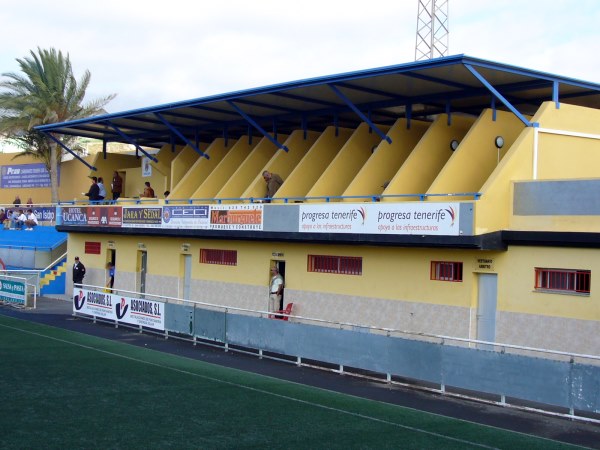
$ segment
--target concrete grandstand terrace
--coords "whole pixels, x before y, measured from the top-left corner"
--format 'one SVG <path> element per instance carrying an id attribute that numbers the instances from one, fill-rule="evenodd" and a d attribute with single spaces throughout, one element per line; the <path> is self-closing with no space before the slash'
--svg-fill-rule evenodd
<path id="1" fill-rule="evenodd" d="M 92 323 L 88 320 L 72 317 L 72 301 L 50 297 L 41 297 L 37 309 L 18 309 L 0 305 L 0 314 L 108 339 L 202 361 L 334 391 L 473 422 L 590 448 L 600 448 L 600 427 L 594 424 L 570 420 L 518 410 L 513 410 L 488 404 L 448 397 L 432 393 L 349 376 L 342 376 L 326 371 L 279 362 L 271 359 L 258 357 L 201 345 L 195 346 L 188 342 L 147 334 L 123 327 L 116 328 L 111 324 Z"/>

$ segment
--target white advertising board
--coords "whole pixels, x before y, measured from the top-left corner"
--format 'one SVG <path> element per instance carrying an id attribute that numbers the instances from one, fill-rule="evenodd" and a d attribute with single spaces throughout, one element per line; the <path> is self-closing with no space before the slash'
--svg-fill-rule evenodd
<path id="1" fill-rule="evenodd" d="M 151 300 L 126 297 L 114 294 L 95 291 L 84 289 L 75 288 L 73 294 L 73 312 L 90 315 L 100 318 L 111 320 L 115 320 L 124 323 L 146 327 L 164 331 L 164 303 Z"/>
<path id="2" fill-rule="evenodd" d="M 309 205 L 305 204 L 300 206 L 299 217 L 299 231 L 315 233 L 348 233 L 408 235 L 459 235 L 458 215 L 459 209 L 459 203 L 404 202 L 406 203 L 364 203 L 360 204 L 342 203 L 334 203 Z"/>

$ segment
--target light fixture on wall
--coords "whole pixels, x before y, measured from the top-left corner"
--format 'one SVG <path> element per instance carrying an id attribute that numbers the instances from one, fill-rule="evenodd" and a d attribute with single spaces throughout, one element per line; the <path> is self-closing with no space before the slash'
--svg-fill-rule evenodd
<path id="1" fill-rule="evenodd" d="M 499 164 L 500 154 L 500 150 L 504 145 L 504 138 L 501 136 L 496 136 L 494 140 L 494 143 L 497 149 L 497 164 Z"/>
<path id="2" fill-rule="evenodd" d="M 502 148 L 504 145 L 504 138 L 501 136 L 497 136 L 494 141 L 495 145 L 498 149 Z"/>
<path id="3" fill-rule="evenodd" d="M 459 141 L 455 139 L 453 139 L 450 143 L 450 147 L 451 151 L 455 151 L 458 147 L 459 145 Z"/>

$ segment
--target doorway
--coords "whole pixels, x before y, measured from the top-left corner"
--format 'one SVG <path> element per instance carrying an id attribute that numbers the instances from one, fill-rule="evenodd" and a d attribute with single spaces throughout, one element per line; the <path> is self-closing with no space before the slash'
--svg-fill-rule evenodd
<path id="1" fill-rule="evenodd" d="M 480 273 L 478 276 L 478 300 L 476 328 L 477 332 L 476 339 L 490 342 L 494 342 L 496 337 L 496 321 L 497 299 L 497 274 L 485 273 Z M 490 345 L 480 344 L 478 348 L 491 350 Z"/>
<path id="2" fill-rule="evenodd" d="M 147 261 L 147 251 L 143 250 L 139 250 L 137 256 L 137 263 L 136 290 L 140 293 L 145 293 L 146 285 Z"/>
<path id="3" fill-rule="evenodd" d="M 282 297 L 278 309 L 280 310 L 284 309 L 285 301 L 285 293 L 286 277 L 285 270 L 286 266 L 286 262 L 283 260 L 271 260 L 270 263 L 270 268 L 275 266 L 278 270 L 284 281 L 284 288 L 282 293 Z M 269 279 L 269 286 L 270 284 L 270 277 Z"/>
<path id="4" fill-rule="evenodd" d="M 192 255 L 188 254 L 182 254 L 180 271 L 179 284 L 179 291 L 181 298 L 186 300 L 190 300 L 191 290 L 191 282 L 192 260 Z"/>
<path id="5" fill-rule="evenodd" d="M 112 264 L 113 270 L 116 278 L 116 249 L 110 248 L 107 249 L 106 262 L 107 267 L 109 263 Z M 110 276 L 108 268 L 108 266 L 105 275 L 105 286 L 109 287 L 109 282 Z M 114 279 L 113 282 L 115 281 Z"/>

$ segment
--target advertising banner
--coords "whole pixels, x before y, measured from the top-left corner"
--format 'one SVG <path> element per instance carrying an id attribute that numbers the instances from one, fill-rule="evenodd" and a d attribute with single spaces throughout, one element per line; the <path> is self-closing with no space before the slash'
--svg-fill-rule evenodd
<path id="1" fill-rule="evenodd" d="M 102 207 L 96 206 L 91 207 L 87 207 L 87 224 L 90 226 L 99 226 L 122 227 L 122 206 L 106 206 Z"/>
<path id="2" fill-rule="evenodd" d="M 122 212 L 122 227 L 134 228 L 162 228 L 162 207 L 123 207 Z"/>
<path id="3" fill-rule="evenodd" d="M 26 296 L 25 281 L 4 280 L 0 280 L 0 301 L 13 304 L 24 305 L 26 304 Z"/>
<path id="4" fill-rule="evenodd" d="M 41 163 L 33 163 L 35 164 L 11 165 L 2 166 L 1 171 L 1 175 L 0 188 L 39 188 L 50 187 L 50 175 L 46 168 L 45 164 Z M 58 179 L 60 185 L 60 167 L 58 170 Z"/>
<path id="5" fill-rule="evenodd" d="M 263 205 L 249 204 L 251 205 L 212 205 L 210 208 L 210 228 L 224 230 L 263 230 Z"/>
<path id="6" fill-rule="evenodd" d="M 40 225 L 45 225 L 53 223 L 56 221 L 56 207 L 38 207 L 33 209 L 33 212 L 36 216 Z"/>
<path id="7" fill-rule="evenodd" d="M 180 206 L 163 206 L 162 211 L 162 218 L 163 228 L 181 228 L 202 229 L 206 229 L 210 228 L 209 211 L 209 205 L 182 205 Z"/>
<path id="8" fill-rule="evenodd" d="M 120 296 L 120 295 L 75 288 L 73 294 L 73 312 L 78 313 L 91 315 L 100 318 L 111 320 L 116 320 L 123 323 L 151 328 L 164 331 L 164 303 L 151 300 L 133 298 Z"/>
<path id="9" fill-rule="evenodd" d="M 299 231 L 317 233 L 352 233 L 410 235 L 416 234 L 423 235 L 459 235 L 458 216 L 459 207 L 458 203 L 449 203 L 407 202 L 390 204 L 374 203 L 353 204 L 345 203 L 337 203 L 313 205 L 301 205 L 299 213 Z"/>
<path id="10" fill-rule="evenodd" d="M 62 223 L 65 225 L 87 225 L 87 207 L 62 207 Z"/>

